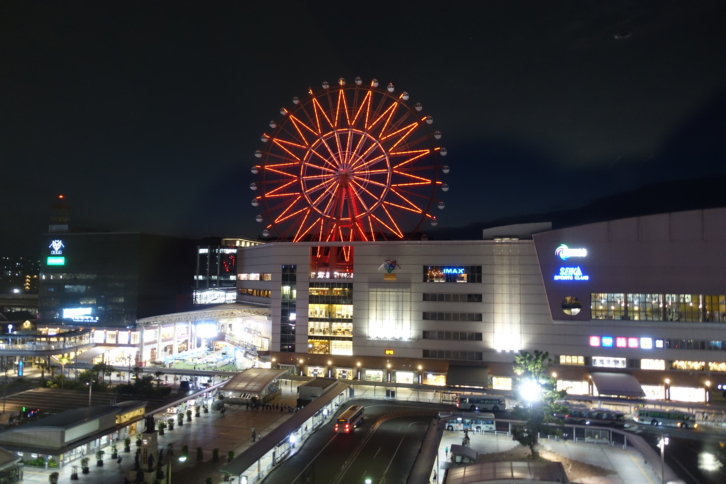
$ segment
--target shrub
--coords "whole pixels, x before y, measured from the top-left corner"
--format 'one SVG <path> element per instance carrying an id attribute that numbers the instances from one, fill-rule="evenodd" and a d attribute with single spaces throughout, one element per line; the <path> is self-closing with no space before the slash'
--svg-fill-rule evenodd
<path id="1" fill-rule="evenodd" d="M 197 450 L 197 461 L 203 461 L 203 451 L 202 447 L 198 447 Z"/>
<path id="2" fill-rule="evenodd" d="M 215 448 L 212 453 L 212 461 L 214 462 L 218 462 L 219 460 L 219 449 Z"/>

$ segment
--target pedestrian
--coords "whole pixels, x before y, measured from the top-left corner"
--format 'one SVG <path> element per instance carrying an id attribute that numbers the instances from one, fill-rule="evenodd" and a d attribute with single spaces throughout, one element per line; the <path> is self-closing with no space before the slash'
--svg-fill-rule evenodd
<path id="1" fill-rule="evenodd" d="M 447 445 L 445 448 L 445 455 L 448 459 L 448 455 L 449 449 Z"/>
<path id="2" fill-rule="evenodd" d="M 436 471 L 434 471 L 433 476 L 433 482 L 437 482 L 437 476 Z"/>
<path id="3" fill-rule="evenodd" d="M 256 431 L 254 427 L 251 427 L 251 431 L 253 442 L 254 440 L 254 438 L 256 434 Z"/>

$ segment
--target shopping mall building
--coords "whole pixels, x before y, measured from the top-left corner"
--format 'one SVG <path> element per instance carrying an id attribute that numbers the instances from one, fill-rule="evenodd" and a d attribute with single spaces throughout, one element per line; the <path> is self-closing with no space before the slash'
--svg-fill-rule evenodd
<path id="1" fill-rule="evenodd" d="M 559 385 L 573 394 L 593 394 L 592 374 L 625 373 L 636 378 L 648 397 L 687 401 L 706 401 L 707 390 L 726 381 L 726 208 L 697 211 L 659 214 L 553 230 L 548 223 L 508 226 L 485 230 L 482 240 L 454 241 L 392 241 L 337 243 L 271 243 L 238 250 L 238 303 L 269 307 L 271 328 L 270 355 L 274 364 L 294 366 L 302 374 L 403 383 L 445 384 L 448 370 L 470 367 L 487 368 L 490 388 L 508 389 L 511 385 L 513 352 L 543 350 L 553 356 Z"/>

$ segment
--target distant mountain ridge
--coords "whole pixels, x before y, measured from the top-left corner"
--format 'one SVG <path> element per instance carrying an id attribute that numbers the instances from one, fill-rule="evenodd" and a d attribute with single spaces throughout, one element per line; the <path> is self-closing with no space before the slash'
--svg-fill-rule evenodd
<path id="1" fill-rule="evenodd" d="M 647 185 L 635 190 L 596 199 L 581 207 L 542 213 L 503 218 L 485 222 L 476 223 L 461 227 L 445 227 L 427 231 L 430 240 L 478 240 L 482 238 L 482 229 L 515 224 L 542 222 L 552 222 L 554 229 L 625 218 L 663 213 L 722 207 L 726 207 L 726 173 L 707 177 L 702 177 L 686 180 L 676 180 Z"/>

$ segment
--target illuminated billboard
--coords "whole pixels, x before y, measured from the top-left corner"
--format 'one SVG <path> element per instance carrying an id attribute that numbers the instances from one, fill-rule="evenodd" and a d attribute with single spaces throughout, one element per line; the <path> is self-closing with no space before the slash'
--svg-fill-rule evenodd
<path id="1" fill-rule="evenodd" d="M 65 265 L 65 257 L 52 256 L 48 256 L 50 257 L 47 257 L 47 265 L 50 266 L 61 266 Z"/>

